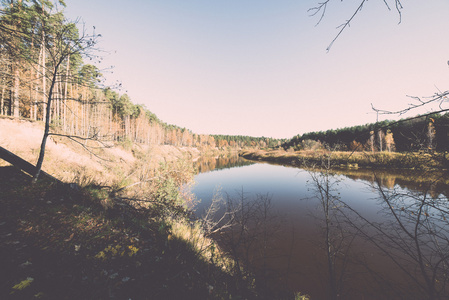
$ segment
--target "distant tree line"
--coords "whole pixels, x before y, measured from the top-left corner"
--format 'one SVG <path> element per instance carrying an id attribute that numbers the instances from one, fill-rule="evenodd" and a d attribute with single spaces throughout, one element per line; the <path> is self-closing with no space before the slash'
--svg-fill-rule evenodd
<path id="1" fill-rule="evenodd" d="M 444 114 L 433 114 L 413 117 L 396 121 L 385 121 L 333 130 L 306 133 L 301 135 L 297 135 L 287 142 L 281 145 L 285 149 L 316 149 L 325 145 L 331 148 L 352 151 L 396 151 L 400 152 L 411 151 L 449 151 L 449 113 Z"/>
<path id="2" fill-rule="evenodd" d="M 280 147 L 285 140 L 282 140 L 273 138 L 261 137 L 257 137 L 237 135 L 212 135 L 216 142 L 216 147 L 221 148 L 229 147 L 238 148 L 275 148 Z"/>

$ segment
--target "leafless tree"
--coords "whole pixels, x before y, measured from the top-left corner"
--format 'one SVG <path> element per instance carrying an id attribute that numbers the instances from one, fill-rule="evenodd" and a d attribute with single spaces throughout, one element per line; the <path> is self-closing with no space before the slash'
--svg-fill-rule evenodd
<path id="1" fill-rule="evenodd" d="M 269 195 L 257 195 L 254 197 L 249 197 L 243 190 L 239 192 L 237 197 L 233 197 L 228 194 L 222 197 L 216 195 L 209 208 L 206 212 L 202 219 L 205 229 L 232 258 L 235 262 L 234 273 L 239 279 L 253 273 L 256 277 L 256 286 L 263 290 L 266 295 L 267 299 L 270 299 L 270 284 L 280 278 L 279 274 L 275 274 L 269 266 L 269 261 L 282 254 L 277 254 L 274 241 L 277 233 L 280 229 L 280 218 L 274 213 L 271 201 L 272 197 Z"/>
<path id="2" fill-rule="evenodd" d="M 356 231 L 349 232 L 345 226 L 345 222 L 341 217 L 341 211 L 343 207 L 339 194 L 340 185 L 340 181 L 332 172 L 332 168 L 331 159 L 332 151 L 330 151 L 328 157 L 324 158 L 320 165 L 309 166 L 308 171 L 311 180 L 309 184 L 313 193 L 313 197 L 319 200 L 319 208 L 318 213 L 314 216 L 318 221 L 324 240 L 318 247 L 324 250 L 326 260 L 327 278 L 329 290 L 328 293 L 328 299 L 338 299 L 344 292 L 344 283 L 348 275 L 348 264 L 354 255 L 351 251 L 352 245 L 357 236 Z"/>
<path id="3" fill-rule="evenodd" d="M 47 19 L 43 19 L 44 26 L 42 27 L 46 28 L 53 24 L 53 29 L 49 32 L 44 32 L 46 35 L 46 39 L 43 39 L 45 43 L 43 46 L 48 50 L 52 64 L 48 71 L 48 74 L 44 74 L 44 76 L 49 76 L 51 84 L 47 95 L 45 127 L 38 160 L 36 166 L 36 172 L 34 176 L 34 182 L 38 179 L 42 167 L 47 139 L 50 134 L 50 127 L 51 105 L 54 98 L 54 89 L 57 82 L 61 76 L 65 76 L 65 72 L 61 68 L 62 63 L 68 59 L 71 55 L 78 54 L 86 56 L 93 56 L 92 52 L 95 48 L 98 41 L 99 35 L 95 34 L 86 34 L 84 31 L 80 36 L 74 35 L 74 28 L 75 24 L 63 19 L 62 23 L 50 24 L 46 24 Z"/>

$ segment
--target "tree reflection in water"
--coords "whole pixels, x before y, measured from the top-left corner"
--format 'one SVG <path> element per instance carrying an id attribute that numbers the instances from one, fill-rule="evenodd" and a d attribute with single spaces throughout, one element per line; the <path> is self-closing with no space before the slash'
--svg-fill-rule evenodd
<path id="1" fill-rule="evenodd" d="M 221 173 L 210 172 L 210 177 L 201 177 L 206 184 L 223 184 L 224 190 L 230 192 L 244 188 L 245 193 L 231 201 L 229 197 L 224 197 L 223 209 L 234 225 L 218 236 L 219 243 L 257 276 L 260 282 L 275 285 L 281 289 L 287 285 L 293 290 L 308 294 L 315 299 L 449 299 L 448 277 L 449 243 L 448 209 L 449 181 L 448 176 L 442 173 L 420 173 L 416 171 L 397 173 L 368 170 L 349 170 L 339 171 L 325 166 L 302 173 L 300 169 L 274 166 L 267 164 L 258 164 Z M 264 195 L 268 192 L 272 201 L 262 201 L 258 194 Z M 315 211 L 314 219 L 310 219 L 309 211 Z M 274 219 L 266 217 L 267 210 Z M 311 199 L 307 201 L 298 201 L 305 198 Z M 304 186 L 307 179 L 309 184 Z"/>
<path id="2" fill-rule="evenodd" d="M 447 283 L 449 272 L 449 229 L 447 217 L 449 211 L 447 197 L 441 194 L 436 197 L 430 197 L 431 186 L 437 182 L 431 183 L 421 191 L 402 190 L 398 188 L 386 189 L 381 184 L 380 180 L 377 176 L 373 186 L 378 192 L 382 208 L 382 213 L 388 217 L 386 222 L 370 222 L 358 212 L 352 210 L 360 222 L 368 224 L 374 232 L 368 235 L 365 231 L 360 231 L 368 241 L 390 258 L 391 262 L 403 273 L 404 284 L 397 286 L 408 293 L 413 292 L 413 297 L 423 299 L 447 299 L 448 295 Z M 350 222 L 355 226 L 355 222 Z"/>
<path id="3" fill-rule="evenodd" d="M 201 156 L 194 164 L 199 173 L 204 173 L 216 170 L 226 169 L 251 165 L 255 163 L 245 159 L 244 159 L 235 154 L 234 155 L 230 154 L 231 155 L 221 155 L 216 157 L 214 156 Z"/>
<path id="4" fill-rule="evenodd" d="M 448 299 L 449 295 L 448 281 L 449 273 L 449 206 L 447 193 L 438 193 L 435 188 L 445 182 L 441 176 L 421 183 L 419 191 L 403 188 L 391 182 L 391 178 L 384 178 L 373 172 L 370 188 L 377 192 L 380 211 L 374 220 L 338 197 L 338 176 L 331 174 L 329 167 L 324 167 L 318 172 L 309 172 L 312 179 L 312 185 L 316 196 L 320 201 L 324 251 L 327 257 L 327 275 L 329 287 L 329 299 L 354 299 L 360 296 L 375 295 L 389 299 Z M 355 254 L 352 250 L 361 248 L 359 244 L 365 243 L 366 253 Z M 360 281 L 361 293 L 353 284 Z M 359 272 L 363 272 L 364 276 L 354 276 Z M 352 247 L 355 240 L 358 247 Z"/>
<path id="5" fill-rule="evenodd" d="M 349 262 L 351 246 L 357 234 L 349 234 L 341 220 L 340 212 L 342 203 L 340 199 L 338 191 L 339 187 L 339 181 L 335 175 L 331 174 L 329 162 L 321 167 L 319 171 L 308 171 L 312 181 L 311 188 L 315 196 L 319 201 L 319 211 L 323 214 L 314 216 L 319 219 L 316 224 L 320 224 L 320 230 L 324 238 L 324 242 L 316 246 L 324 252 L 326 264 L 327 274 L 328 289 L 327 293 L 328 299 L 335 300 L 345 293 L 343 284 L 348 275 L 346 271 Z"/>

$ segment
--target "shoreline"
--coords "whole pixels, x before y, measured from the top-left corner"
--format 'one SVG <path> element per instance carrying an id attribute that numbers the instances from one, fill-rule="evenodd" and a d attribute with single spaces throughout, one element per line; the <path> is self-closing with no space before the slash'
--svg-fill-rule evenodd
<path id="1" fill-rule="evenodd" d="M 360 168 L 371 169 L 387 169 L 410 170 L 427 170 L 444 171 L 448 170 L 449 154 L 439 154 L 417 153 L 413 152 L 409 153 L 383 152 L 367 153 L 369 152 L 352 152 L 334 151 L 334 152 L 322 150 L 314 151 L 301 151 L 289 152 L 281 150 L 243 150 L 239 152 L 239 156 L 249 160 L 258 161 L 262 161 L 292 166 L 299 167 L 318 167 L 327 165 L 331 168 L 340 169 L 356 169 Z"/>

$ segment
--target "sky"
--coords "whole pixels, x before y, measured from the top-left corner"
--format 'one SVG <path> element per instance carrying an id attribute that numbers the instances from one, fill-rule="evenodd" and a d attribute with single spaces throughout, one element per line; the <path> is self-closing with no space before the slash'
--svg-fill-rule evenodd
<path id="1" fill-rule="evenodd" d="M 352 16 L 360 1 L 331 1 L 322 20 L 319 24 L 320 16 L 312 16 L 310 10 L 322 0 L 131 0 L 127 1 L 105 0 L 66 0 L 65 15 L 72 20 L 80 18 L 89 33 L 95 25 L 95 32 L 101 34 L 100 46 L 104 60 L 98 66 L 101 70 L 114 65 L 112 71 L 103 72 L 109 84 L 119 81 L 122 85 L 121 94 L 127 93 L 135 104 L 143 104 L 165 122 L 189 129 L 198 134 L 224 134 L 290 138 L 298 134 L 365 124 L 385 119 L 372 111 L 371 104 L 378 108 L 391 111 L 404 108 L 413 101 L 409 96 L 425 97 L 449 88 L 449 39 L 447 35 L 449 27 L 449 0 L 403 0 L 402 18 L 396 11 L 392 0 L 388 0 L 391 10 L 380 0 L 367 1 L 361 11 L 327 52 L 327 48 L 338 32 L 337 27 Z"/>

